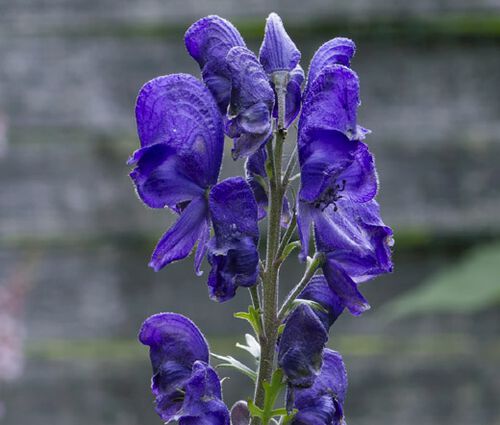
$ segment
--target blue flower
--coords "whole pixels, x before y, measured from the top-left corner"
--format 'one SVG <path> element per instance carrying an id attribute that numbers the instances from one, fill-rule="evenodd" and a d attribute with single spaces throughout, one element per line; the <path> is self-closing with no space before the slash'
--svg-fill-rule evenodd
<path id="1" fill-rule="evenodd" d="M 373 157 L 366 144 L 361 141 L 369 131 L 357 125 L 357 109 L 359 105 L 359 81 L 357 75 L 349 68 L 336 62 L 347 63 L 354 52 L 354 45 L 342 39 L 342 43 L 325 44 L 312 61 L 309 84 L 306 89 L 302 112 L 299 124 L 298 146 L 301 171 L 301 186 L 298 199 L 298 226 L 302 247 L 301 258 L 305 259 L 308 251 L 311 227 L 314 232 L 317 250 L 325 254 L 326 260 L 323 265 L 324 274 L 331 288 L 351 313 L 357 315 L 368 309 L 369 305 L 358 289 L 358 283 L 392 270 L 390 247 L 392 243 L 392 230 L 381 221 L 378 205 L 374 199 L 378 189 L 378 180 Z"/>
<path id="2" fill-rule="evenodd" d="M 186 74 L 175 74 L 156 78 L 145 84 L 139 94 L 136 105 L 136 119 L 141 148 L 134 153 L 128 163 L 136 165 L 130 175 L 136 186 L 137 193 L 146 205 L 152 208 L 161 208 L 168 207 L 180 215 L 178 221 L 163 235 L 152 256 L 150 266 L 157 271 L 174 261 L 182 259 L 189 255 L 198 240 L 207 240 L 209 235 L 208 208 L 205 194 L 209 187 L 216 184 L 221 164 L 224 139 L 221 118 L 216 105 L 210 93 L 204 85 L 194 77 Z M 200 252 L 196 257 L 195 267 L 198 273 L 204 253 L 205 244 L 201 243 L 199 247 Z"/>
<path id="3" fill-rule="evenodd" d="M 258 269 L 258 245 L 257 206 L 249 186 L 242 178 L 233 178 L 217 183 L 222 157 L 224 136 L 222 129 L 222 119 L 212 96 L 205 86 L 194 77 L 181 73 L 153 79 L 140 90 L 136 110 L 138 132 L 142 147 L 134 153 L 129 163 L 136 165 L 130 175 L 136 186 L 138 195 L 148 207 L 157 208 L 169 207 L 180 216 L 177 222 L 164 234 L 153 253 L 150 265 L 156 272 L 174 261 L 187 257 L 198 241 L 198 246 L 195 256 L 195 269 L 199 275 L 201 264 L 210 244 L 209 261 L 212 266 L 209 283 L 211 297 L 221 302 L 233 297 L 238 286 L 251 286 L 256 284 Z M 211 220 L 214 226 L 215 237 L 209 244 Z"/>
<path id="4" fill-rule="evenodd" d="M 208 345 L 203 335 L 193 322 L 181 315 L 173 313 L 161 313 L 150 317 L 143 323 L 139 335 L 139 339 L 141 343 L 150 347 L 150 357 L 153 369 L 152 390 L 156 400 L 156 410 L 158 414 L 165 422 L 178 421 L 180 425 L 200 424 L 207 425 L 229 425 L 229 411 L 223 402 L 220 381 L 216 373 L 209 365 L 209 350 Z"/>
<path id="5" fill-rule="evenodd" d="M 278 345 L 278 366 L 282 368 L 285 375 L 290 386 L 297 387 L 308 387 L 312 385 L 321 368 L 322 360 L 322 353 L 328 338 L 328 333 L 321 321 L 315 313 L 312 308 L 305 304 L 300 304 L 291 312 L 286 321 L 285 326 Z"/>
<path id="6" fill-rule="evenodd" d="M 323 359 L 321 371 L 311 387 L 303 389 L 298 388 L 292 389 L 294 401 L 293 405 L 298 411 L 291 423 L 293 425 L 345 425 L 343 409 L 347 387 L 347 374 L 346 369 L 340 354 L 330 349 L 325 349 L 323 353 Z"/>
<path id="7" fill-rule="evenodd" d="M 218 16 L 212 15 L 203 18 L 192 24 L 185 34 L 185 44 L 189 53 L 199 64 L 202 74 L 203 80 L 212 93 L 216 101 L 222 116 L 226 114 L 231 95 L 231 74 L 226 61 L 226 57 L 228 53 L 233 47 L 240 46 L 245 47 L 245 42 L 236 28 L 228 21 Z"/>
<path id="8" fill-rule="evenodd" d="M 208 260 L 212 267 L 208 282 L 211 298 L 221 302 L 234 297 L 237 287 L 241 286 L 246 287 L 253 286 L 258 278 L 259 258 L 257 248 L 259 236 L 259 231 L 257 221 L 257 205 L 248 183 L 242 177 L 233 177 L 225 180 L 214 187 L 211 191 L 209 197 L 209 204 L 215 235 L 208 244 Z"/>
<path id="9" fill-rule="evenodd" d="M 272 137 L 272 113 L 274 105 L 275 96 L 264 71 L 253 52 L 244 47 L 234 47 L 229 52 L 226 59 L 232 77 L 231 98 L 228 113 L 228 121 L 226 125 L 226 134 L 234 140 L 233 158 L 247 157 L 259 150 Z"/>

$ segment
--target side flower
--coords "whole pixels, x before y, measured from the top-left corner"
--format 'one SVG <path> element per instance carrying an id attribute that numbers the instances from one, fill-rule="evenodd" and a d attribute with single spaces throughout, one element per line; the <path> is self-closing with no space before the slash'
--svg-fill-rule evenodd
<path id="1" fill-rule="evenodd" d="M 222 400 L 222 394 L 220 381 L 216 373 L 209 364 L 209 347 L 203 335 L 193 322 L 181 315 L 173 313 L 161 313 L 150 317 L 143 324 L 139 334 L 139 339 L 141 343 L 150 347 L 150 357 L 153 369 L 152 390 L 156 400 L 156 410 L 159 416 L 167 423 L 178 420 L 180 425 L 188 425 L 194 423 L 208 425 L 229 425 L 229 412 Z"/>
<path id="2" fill-rule="evenodd" d="M 176 223 L 164 234 L 153 253 L 150 265 L 156 272 L 174 261 L 187 257 L 197 243 L 195 258 L 195 269 L 199 275 L 202 261 L 209 247 L 210 229 L 212 222 L 215 234 L 210 244 L 209 261 L 212 266 L 208 282 L 211 298 L 218 301 L 224 301 L 233 297 L 238 286 L 252 286 L 256 284 L 258 271 L 258 245 L 257 206 L 249 186 L 243 178 L 231 178 L 217 183 L 222 157 L 224 138 L 222 128 L 222 120 L 211 94 L 203 84 L 194 77 L 184 74 L 174 74 L 152 80 L 141 89 L 137 102 L 136 113 L 141 148 L 135 152 L 129 162 L 136 165 L 130 175 L 136 186 L 138 196 L 151 208 L 170 208 L 180 216 Z"/>
<path id="3" fill-rule="evenodd" d="M 299 127 L 298 143 L 301 172 L 301 186 L 298 199 L 298 224 L 302 247 L 301 259 L 307 256 L 311 227 L 314 232 L 317 250 L 325 254 L 326 260 L 323 265 L 324 274 L 331 287 L 353 315 L 360 314 L 370 306 L 358 290 L 358 283 L 392 270 L 390 247 L 392 243 L 392 230 L 381 221 L 378 205 L 374 199 L 378 188 L 378 181 L 373 157 L 362 140 L 368 131 L 357 125 L 356 115 L 359 104 L 359 83 L 357 75 L 349 68 L 343 65 L 330 63 L 320 71 L 313 67 L 315 79 L 307 86 Z M 331 61 L 338 57 L 333 55 Z"/>

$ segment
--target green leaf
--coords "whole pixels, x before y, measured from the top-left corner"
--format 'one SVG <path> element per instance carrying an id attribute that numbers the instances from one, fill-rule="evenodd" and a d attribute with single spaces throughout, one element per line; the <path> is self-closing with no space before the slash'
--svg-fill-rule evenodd
<path id="1" fill-rule="evenodd" d="M 305 304 L 309 306 L 313 309 L 320 312 L 327 313 L 328 313 L 328 309 L 327 311 L 322 305 L 317 302 L 311 300 L 307 300 L 299 298 L 295 299 L 291 305 L 290 311 L 296 307 L 301 304 Z"/>
<path id="2" fill-rule="evenodd" d="M 245 334 L 245 337 L 247 345 L 242 345 L 244 344 L 237 343 L 236 346 L 237 347 L 246 351 L 252 355 L 255 359 L 257 361 L 259 361 L 261 352 L 261 348 L 259 342 L 253 336 L 249 334 Z"/>
<path id="3" fill-rule="evenodd" d="M 283 251 L 283 253 L 279 259 L 280 262 L 284 262 L 288 256 L 292 253 L 294 249 L 299 248 L 301 247 L 300 241 L 294 241 L 289 243 L 288 243 Z"/>
<path id="4" fill-rule="evenodd" d="M 247 401 L 247 405 L 251 416 L 253 417 L 257 417 L 262 419 L 263 414 L 263 410 L 256 406 L 252 400 L 251 399 Z"/>
<path id="5" fill-rule="evenodd" d="M 234 314 L 234 317 L 237 318 L 248 321 L 252 327 L 256 335 L 259 336 L 261 333 L 261 325 L 260 310 L 255 309 L 253 306 L 249 306 L 248 312 L 238 312 Z"/>
<path id="6" fill-rule="evenodd" d="M 384 306 L 382 313 L 386 319 L 391 320 L 405 316 L 433 312 L 466 313 L 472 313 L 500 304 L 499 268 L 500 262 L 500 242 L 495 244 L 479 247 L 473 250 L 458 263 L 443 270 L 427 279 L 422 285 L 406 293 Z"/>
<path id="7" fill-rule="evenodd" d="M 213 353 L 210 354 L 217 359 L 225 362 L 226 363 L 221 363 L 216 366 L 219 367 L 227 367 L 235 369 L 241 372 L 250 378 L 254 381 L 256 381 L 257 376 L 256 372 L 236 359 L 230 356 L 226 356 L 220 355 Z"/>

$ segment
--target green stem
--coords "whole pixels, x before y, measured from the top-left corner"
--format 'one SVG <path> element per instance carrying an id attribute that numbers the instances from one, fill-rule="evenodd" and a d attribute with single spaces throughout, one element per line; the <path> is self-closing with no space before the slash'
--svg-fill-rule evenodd
<path id="1" fill-rule="evenodd" d="M 292 218 L 286 231 L 281 240 L 276 257 L 277 257 L 278 260 L 282 255 L 294 232 L 296 228 L 297 220 L 297 216 L 295 211 L 294 210 L 292 217 Z"/>
<path id="2" fill-rule="evenodd" d="M 278 319 L 280 322 L 283 320 L 286 313 L 291 306 L 294 301 L 297 297 L 303 290 L 307 284 L 314 275 L 316 271 L 322 264 L 324 260 L 323 255 L 318 252 L 309 263 L 303 276 L 299 283 L 298 283 L 288 295 L 281 308 L 278 315 Z"/>
<path id="3" fill-rule="evenodd" d="M 263 382 L 271 382 L 274 366 L 279 324 L 278 317 L 278 291 L 279 265 L 275 262 L 280 243 L 281 229 L 281 219 L 284 191 L 282 184 L 282 166 L 283 146 L 286 136 L 286 131 L 284 127 L 286 84 L 286 78 L 279 77 L 275 82 L 278 98 L 278 123 L 273 146 L 271 140 L 267 145 L 267 150 L 269 163 L 268 172 L 269 179 L 267 240 L 265 269 L 262 277 L 263 283 L 262 293 L 263 331 L 260 336 L 261 354 L 254 397 L 254 404 L 260 408 L 263 407 L 265 395 Z M 251 425 L 259 425 L 262 421 L 254 416 L 251 421 Z M 270 421 L 266 419 L 262 425 L 267 425 Z"/>

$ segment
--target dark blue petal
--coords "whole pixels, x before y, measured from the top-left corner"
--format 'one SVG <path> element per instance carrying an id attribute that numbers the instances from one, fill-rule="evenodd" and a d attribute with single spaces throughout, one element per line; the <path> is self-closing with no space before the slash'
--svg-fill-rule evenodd
<path id="1" fill-rule="evenodd" d="M 339 263 L 348 274 L 357 281 L 363 281 L 375 276 L 392 271 L 391 250 L 393 243 L 392 230 L 381 221 L 378 203 L 374 200 L 361 204 L 340 200 L 336 211 L 330 206 L 321 214 L 315 214 L 316 238 L 318 249 L 323 252 L 328 252 L 332 259 Z"/>
<path id="2" fill-rule="evenodd" d="M 139 196 L 146 205 L 153 208 L 163 208 L 166 206 L 178 211 L 177 205 L 190 200 L 196 197 L 202 196 L 204 192 L 204 188 L 198 185 L 194 178 L 188 175 L 189 168 L 178 154 L 174 148 L 164 143 L 158 143 L 153 145 L 147 146 L 136 151 L 131 159 L 130 163 L 136 163 L 136 168 L 129 174 L 134 182 Z"/>
<path id="3" fill-rule="evenodd" d="M 235 47 L 229 51 L 226 59 L 231 73 L 232 81 L 231 101 L 229 111 L 230 119 L 226 126 L 226 134 L 234 139 L 233 158 L 246 157 L 256 152 L 270 138 L 272 131 L 271 115 L 274 104 L 274 93 L 268 81 L 267 76 L 253 53 L 244 47 Z"/>
<path id="4" fill-rule="evenodd" d="M 285 30 L 282 20 L 276 13 L 271 13 L 268 17 L 266 23 L 264 39 L 259 54 L 259 59 L 266 73 L 270 74 L 274 72 L 283 70 L 290 71 L 296 67 L 300 60 L 301 56 L 300 52 Z"/>
<path id="5" fill-rule="evenodd" d="M 207 364 L 201 361 L 196 361 L 193 366 L 191 378 L 185 383 L 185 396 L 181 411 L 178 417 L 179 425 L 229 425 L 230 422 L 228 409 L 222 400 L 222 394 L 220 381 L 215 371 Z"/>
<path id="6" fill-rule="evenodd" d="M 339 297 L 341 301 L 349 310 L 354 315 L 360 315 L 371 307 L 360 292 L 356 283 L 347 273 L 342 267 L 340 263 L 337 262 L 333 256 L 327 255 L 326 261 L 323 265 L 323 272 L 328 283 L 332 291 Z"/>
<path id="7" fill-rule="evenodd" d="M 170 263 L 187 257 L 193 248 L 196 242 L 206 234 L 207 225 L 206 221 L 208 217 L 207 201 L 203 196 L 192 200 L 182 213 L 177 221 L 163 236 L 156 247 L 149 264 L 155 271 L 158 271 Z"/>
<path id="8" fill-rule="evenodd" d="M 320 319 L 327 330 L 328 330 L 344 310 L 345 307 L 342 301 L 337 294 L 333 291 L 323 275 L 315 275 L 309 282 L 306 287 L 299 296 L 300 299 L 310 300 L 319 303 L 327 311 L 325 312 L 318 310 L 314 310 L 317 315 Z"/>
<path id="9" fill-rule="evenodd" d="M 139 335 L 139 339 L 141 343 L 150 347 L 150 357 L 153 369 L 152 390 L 156 398 L 157 412 L 165 422 L 174 419 L 182 407 L 183 401 L 184 388 L 191 375 L 193 364 L 199 360 L 208 363 L 209 355 L 208 344 L 199 329 L 188 319 L 182 315 L 171 313 L 162 313 L 150 317 L 143 323 Z"/>
<path id="10" fill-rule="evenodd" d="M 322 352 L 328 339 L 327 331 L 315 313 L 308 305 L 300 304 L 288 317 L 279 343 L 278 358 L 278 363 L 287 377 L 289 384 L 295 387 L 307 387 L 312 385 L 321 367 L 322 361 Z"/>
<path id="11" fill-rule="evenodd" d="M 359 91 L 359 81 L 357 75 L 350 69 L 341 65 L 333 65 L 323 69 L 316 78 L 309 86 L 304 98 L 301 116 L 299 123 L 299 148 L 307 141 L 306 135 L 311 129 L 318 128 L 332 130 L 337 130 L 343 133 L 350 139 L 359 139 L 360 132 L 357 126 L 357 109 L 360 104 Z"/>
<path id="12" fill-rule="evenodd" d="M 230 49 L 236 46 L 245 46 L 245 43 L 237 29 L 228 21 L 218 16 L 212 15 L 201 19 L 194 23 L 187 31 L 185 35 L 185 41 L 186 47 L 189 53 L 198 63 L 202 72 L 203 80 L 212 93 L 216 100 L 221 113 L 225 114 L 230 100 L 231 84 L 231 77 L 225 59 Z"/>
<path id="13" fill-rule="evenodd" d="M 350 39 L 341 37 L 337 37 L 323 44 L 315 53 L 311 61 L 308 74 L 308 82 L 306 90 L 310 85 L 315 80 L 322 70 L 329 66 L 337 64 L 343 65 L 350 68 L 350 62 L 355 53 L 356 49 L 355 43 Z"/>
<path id="14" fill-rule="evenodd" d="M 234 177 L 225 180 L 213 187 L 209 196 L 209 206 L 215 234 L 209 245 L 208 260 L 212 267 L 208 282 L 211 298 L 218 301 L 225 301 L 233 297 L 238 286 L 250 287 L 256 284 L 258 273 L 258 266 L 259 258 L 257 248 L 259 235 L 257 209 L 257 205 L 249 185 L 242 177 Z"/>
<path id="15" fill-rule="evenodd" d="M 142 147 L 163 143 L 174 148 L 184 163 L 184 175 L 204 188 L 216 183 L 221 165 L 224 141 L 222 119 L 212 96 L 206 87 L 198 80 L 192 76 L 185 74 L 175 74 L 156 78 L 145 84 L 139 94 L 136 105 L 136 116 L 138 132 Z"/>
<path id="16" fill-rule="evenodd" d="M 343 419 L 343 408 L 347 387 L 347 373 L 342 358 L 339 353 L 329 349 L 325 349 L 323 353 L 323 364 L 320 372 L 313 385 L 309 388 L 295 390 L 295 408 L 299 409 L 291 425 L 339 425 L 344 424 Z"/>
<path id="17" fill-rule="evenodd" d="M 212 267 L 209 276 L 208 282 L 210 298 L 219 302 L 223 302 L 233 298 L 238 287 L 250 287 L 256 284 L 258 276 L 259 257 L 256 244 L 252 238 L 244 237 L 238 240 L 227 242 L 221 246 L 217 247 L 217 238 L 211 240 L 208 246 L 208 261 Z"/>

